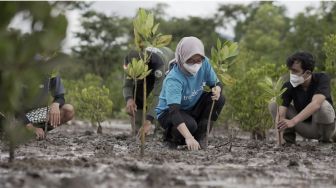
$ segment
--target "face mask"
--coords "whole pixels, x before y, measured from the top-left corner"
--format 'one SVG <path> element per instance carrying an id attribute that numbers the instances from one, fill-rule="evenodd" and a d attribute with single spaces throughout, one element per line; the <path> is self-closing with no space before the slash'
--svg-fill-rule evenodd
<path id="1" fill-rule="evenodd" d="M 306 79 L 305 80 L 303 76 L 298 76 L 294 74 L 291 74 L 290 72 L 290 82 L 294 88 L 303 83 L 310 78 L 310 76 Z"/>
<path id="2" fill-rule="evenodd" d="M 290 72 L 290 82 L 294 88 L 303 83 L 304 83 L 304 78 L 302 76 L 298 76 L 294 74 L 291 74 Z"/>
<path id="3" fill-rule="evenodd" d="M 198 72 L 202 65 L 202 63 L 198 63 L 192 64 L 183 63 L 183 67 L 190 73 L 193 75 L 196 75 L 197 71 Z"/>

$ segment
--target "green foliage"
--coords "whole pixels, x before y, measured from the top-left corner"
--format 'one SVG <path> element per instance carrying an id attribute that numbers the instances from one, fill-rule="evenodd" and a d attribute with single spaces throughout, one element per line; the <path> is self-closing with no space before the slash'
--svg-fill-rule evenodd
<path id="1" fill-rule="evenodd" d="M 66 100 L 74 106 L 76 110 L 76 116 L 80 118 L 85 118 L 85 114 L 83 114 L 81 110 L 78 110 L 80 106 L 83 106 L 80 98 L 80 94 L 82 90 L 90 86 L 98 87 L 102 86 L 102 82 L 103 82 L 102 78 L 96 75 L 92 74 L 86 74 L 82 80 L 63 80 L 63 83 L 66 89 Z"/>
<path id="2" fill-rule="evenodd" d="M 111 72 L 110 76 L 105 79 L 104 80 L 104 85 L 109 88 L 110 92 L 110 99 L 112 99 L 113 103 L 113 109 L 112 114 L 107 117 L 111 118 L 126 119 L 128 116 L 125 110 L 124 106 L 125 102 L 124 98 L 122 94 L 122 89 L 119 89 L 123 87 L 123 82 L 120 80 L 123 80 L 124 76 L 124 72 L 120 70 L 113 70 L 115 71 Z"/>
<path id="3" fill-rule="evenodd" d="M 270 76 L 271 78 L 275 78 L 279 77 L 283 73 L 287 72 L 286 67 L 282 66 L 277 68 L 275 64 L 266 63 L 262 64 L 260 61 L 259 66 L 249 68 L 246 72 L 240 72 L 240 76 L 237 80 L 236 84 L 229 88 L 227 92 L 228 103 L 227 112 L 230 114 L 225 114 L 230 117 L 235 121 L 238 122 L 241 128 L 246 131 L 263 131 L 268 129 L 272 127 L 272 123 L 271 118 L 268 111 L 265 93 L 264 88 L 257 84 L 264 80 L 266 76 Z"/>
<path id="4" fill-rule="evenodd" d="M 99 86 L 89 85 L 89 86 L 81 90 L 77 95 L 79 102 L 77 107 L 77 111 L 80 113 L 82 118 L 89 120 L 94 124 L 96 123 L 98 124 L 104 120 L 105 120 L 108 114 L 111 113 L 112 109 L 112 102 L 110 99 L 109 93 L 109 89 L 104 86 Z"/>
<path id="5" fill-rule="evenodd" d="M 169 46 L 171 49 L 175 49 L 176 46 L 180 39 L 186 36 L 194 36 L 200 39 L 203 43 L 205 47 L 205 53 L 209 55 L 213 44 L 216 44 L 217 39 L 220 38 L 224 40 L 228 36 L 222 36 L 217 32 L 218 28 L 222 28 L 223 25 L 218 24 L 214 18 L 209 17 L 205 18 L 199 17 L 177 18 L 174 17 L 169 20 L 165 20 L 161 19 L 160 22 L 160 28 L 157 30 L 163 31 L 172 35 L 173 39 Z"/>
<path id="6" fill-rule="evenodd" d="M 5 138 L 9 144 L 10 150 L 10 160 L 14 159 L 14 148 L 20 143 L 24 142 L 28 137 L 24 128 L 21 122 L 14 121 L 15 114 L 24 112 L 23 106 L 31 106 L 36 99 L 37 93 L 39 89 L 39 85 L 43 82 L 47 75 L 50 75 L 55 68 L 55 66 L 61 62 L 67 62 L 67 58 L 64 54 L 58 53 L 48 59 L 40 61 L 35 61 L 36 54 L 45 54 L 50 55 L 61 48 L 61 42 L 65 37 L 67 25 L 67 20 L 59 6 L 55 7 L 55 3 L 43 2 L 0 2 L 0 15 L 1 19 L 0 24 L 0 92 L 0 112 L 7 118 L 2 118 L 0 124 L 0 128 L 4 128 L 5 132 Z M 15 16 L 23 13 L 26 15 L 23 21 L 27 25 L 31 32 L 23 34 L 19 31 L 8 27 Z M 67 7 L 65 3 L 63 7 Z M 56 14 L 51 14 L 52 11 Z"/>
<path id="7" fill-rule="evenodd" d="M 325 53 L 326 57 L 325 65 L 325 69 L 328 73 L 334 77 L 336 76 L 336 34 L 332 34 L 332 35 L 327 36 L 325 40 L 323 48 L 323 52 Z"/>
<path id="8" fill-rule="evenodd" d="M 279 66 L 285 64 L 286 58 L 295 51 L 302 50 L 309 51 L 317 56 L 317 63 L 319 70 L 325 70 L 334 77 L 334 72 L 329 65 L 333 59 L 333 52 L 328 53 L 324 50 L 327 41 L 326 37 L 335 32 L 336 24 L 336 2 L 321 2 L 319 7 L 312 7 L 306 10 L 292 18 L 286 16 L 286 8 L 275 2 L 253 2 L 247 5 L 222 4 L 212 17 L 190 17 L 184 18 L 168 17 L 165 13 L 162 5 L 158 5 L 153 14 L 140 10 L 135 19 L 127 18 L 121 18 L 116 16 L 96 15 L 99 13 L 85 13 L 81 24 L 84 29 L 80 35 L 76 35 L 80 42 L 73 52 L 81 61 L 75 60 L 70 72 L 68 68 L 62 75 L 66 74 L 71 78 L 82 79 L 86 73 L 93 73 L 101 76 L 105 85 L 109 87 L 114 100 L 113 113 L 120 113 L 124 106 L 121 91 L 114 88 L 121 88 L 121 77 L 123 57 L 132 45 L 126 45 L 134 40 L 137 47 L 143 49 L 153 43 L 153 37 L 159 33 L 168 33 L 174 36 L 169 46 L 173 49 L 181 38 L 187 36 L 195 36 L 201 39 L 204 43 L 206 54 L 211 54 L 211 49 L 219 38 L 224 40 L 227 36 L 218 34 L 221 29 L 234 26 L 235 41 L 239 42 L 239 55 L 234 60 L 225 74 L 219 73 L 218 75 L 229 75 L 246 88 L 242 89 L 242 94 L 235 93 L 230 87 L 223 90 L 227 99 L 222 118 L 226 120 L 237 119 L 232 112 L 236 114 L 239 106 L 250 93 L 260 94 L 253 90 L 258 87 L 255 82 L 247 88 L 240 80 L 248 80 L 247 72 L 257 69 L 268 64 L 274 64 L 274 72 L 270 71 L 270 75 L 264 74 L 252 76 L 256 80 L 263 80 L 265 76 L 269 76 L 274 80 L 279 78 L 281 74 L 287 71 L 286 67 Z M 7 12 L 1 12 L 1 18 L 8 16 Z M 269 116 L 264 110 L 255 116 L 260 118 L 264 112 Z M 136 22 L 133 26 L 136 31 L 128 29 Z M 335 78 L 331 81 L 335 86 Z M 226 79 L 219 76 L 222 81 Z M 77 74 L 72 74 L 74 69 Z M 328 45 L 332 48 L 336 45 Z M 252 121 L 257 118 L 252 117 Z M 246 109 L 243 113 L 247 113 Z"/>
<path id="9" fill-rule="evenodd" d="M 127 74 L 129 79 L 137 80 L 141 80 L 148 76 L 150 74 L 151 70 L 148 70 L 148 66 L 142 59 L 138 60 L 134 58 L 133 58 L 131 63 L 128 66 L 126 70 L 125 70 Z"/>
<path id="10" fill-rule="evenodd" d="M 242 38 L 240 42 L 247 50 L 251 50 L 256 54 L 255 61 L 263 60 L 264 61 L 274 62 L 280 64 L 279 60 L 285 56 L 287 48 L 284 49 L 285 41 L 281 39 L 285 36 L 288 31 L 289 25 L 288 21 L 284 14 L 284 12 L 281 7 L 275 6 L 269 3 L 264 3 L 266 4 L 262 4 L 256 9 L 252 19 L 246 24 L 245 28 L 247 32 L 245 34 Z"/>
<path id="11" fill-rule="evenodd" d="M 332 34 L 332 35 L 327 36 L 325 41 L 324 43 L 323 50 L 326 56 L 325 67 L 326 72 L 331 76 L 331 88 L 332 96 L 335 101 L 336 97 L 336 56 L 336 34 Z"/>
<path id="12" fill-rule="evenodd" d="M 172 36 L 170 35 L 162 35 L 161 33 L 155 34 L 158 29 L 159 23 L 154 23 L 154 17 L 152 13 L 148 13 L 143 9 L 140 8 L 136 16 L 133 20 L 134 32 L 134 38 L 135 44 L 139 54 L 143 53 L 143 56 L 140 55 L 140 59 L 132 59 L 132 63 L 126 71 L 129 76 L 134 80 L 135 84 L 135 88 L 137 88 L 136 83 L 137 80 L 144 80 L 143 93 L 143 98 L 144 106 L 143 104 L 142 125 L 146 124 L 145 123 L 147 106 L 147 96 L 146 98 L 147 93 L 146 78 L 152 70 L 148 70 L 148 64 L 151 54 L 148 56 L 146 49 L 148 47 L 163 47 L 167 45 L 171 42 Z M 144 155 L 145 133 L 143 128 L 141 131 L 141 156 L 145 156 Z M 133 94 L 136 95 L 136 89 Z"/>
<path id="13" fill-rule="evenodd" d="M 233 42 L 227 41 L 222 44 L 220 40 L 219 38 L 217 41 L 217 48 L 212 47 L 211 52 L 211 63 L 221 82 L 227 85 L 233 85 L 236 81 L 227 73 L 230 66 L 231 65 L 229 60 L 233 57 L 238 55 L 238 44 Z"/>
<path id="14" fill-rule="evenodd" d="M 103 84 L 103 79 L 99 76 L 92 74 L 85 74 L 83 80 L 63 80 L 64 85 L 67 89 L 67 93 L 66 97 L 69 102 L 76 108 L 76 116 L 82 119 L 88 120 L 94 125 L 98 125 L 98 129 L 97 131 L 99 134 L 101 130 L 100 123 L 106 119 L 112 116 L 112 107 L 113 103 L 111 99 L 114 98 L 110 93 L 110 89 Z"/>
<path id="15" fill-rule="evenodd" d="M 76 60 L 72 67 L 73 70 L 69 72 L 78 75 L 77 78 L 86 73 L 90 72 L 105 78 L 109 76 L 112 70 L 117 69 L 121 70 L 121 62 L 126 52 L 127 44 L 129 43 L 128 38 L 128 28 L 131 27 L 131 21 L 127 19 L 116 16 L 110 16 L 91 10 L 87 10 L 82 14 L 81 25 L 84 29 L 75 33 L 75 37 L 79 40 L 78 44 L 71 49 Z"/>
<path id="16" fill-rule="evenodd" d="M 9 143 L 6 144 L 10 144 L 14 146 L 14 147 L 19 145 L 25 143 L 28 139 L 33 138 L 34 134 L 33 132 L 27 129 L 23 128 L 22 129 L 22 125 L 16 124 L 15 121 L 12 121 L 13 124 L 5 126 L 5 130 L 4 131 L 8 134 L 5 134 L 5 141 Z M 14 138 L 16 139 L 11 139 Z"/>
<path id="17" fill-rule="evenodd" d="M 265 99 L 266 103 L 273 102 L 275 102 L 279 107 L 282 103 L 281 95 L 286 91 L 286 88 L 282 88 L 284 83 L 283 79 L 281 77 L 276 81 L 278 82 L 273 82 L 273 80 L 269 77 L 267 76 L 263 79 L 265 80 L 260 81 L 258 84 L 262 89 L 264 91 L 264 95 L 263 96 Z"/>
<path id="18" fill-rule="evenodd" d="M 159 25 L 159 23 L 154 23 L 154 15 L 151 13 L 147 13 L 144 9 L 140 8 L 137 14 L 137 15 L 133 20 L 134 32 L 134 36 L 135 46 L 137 47 L 138 51 L 143 51 L 146 47 L 150 46 L 157 47 L 162 47 L 166 46 L 170 43 L 172 39 L 172 35 L 162 35 L 161 33 L 157 33 Z"/>

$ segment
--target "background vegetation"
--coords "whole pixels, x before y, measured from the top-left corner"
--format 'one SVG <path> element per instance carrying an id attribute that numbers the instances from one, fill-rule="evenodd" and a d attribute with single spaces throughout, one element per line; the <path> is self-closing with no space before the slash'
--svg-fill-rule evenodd
<path id="1" fill-rule="evenodd" d="M 228 69 L 228 73 L 238 82 L 232 86 L 225 86 L 224 91 L 227 101 L 225 108 L 220 120 L 219 124 L 234 124 L 247 131 L 266 130 L 272 126 L 271 117 L 267 111 L 267 105 L 264 101 L 261 88 L 258 88 L 257 83 L 267 75 L 276 81 L 281 76 L 286 77 L 287 70 L 284 66 L 287 56 L 299 50 L 309 51 L 315 55 L 317 64 L 317 71 L 327 71 L 333 79 L 332 83 L 335 87 L 336 39 L 335 33 L 336 23 L 336 2 L 321 2 L 319 8 L 309 7 L 291 19 L 286 14 L 286 8 L 269 2 L 253 2 L 248 5 L 223 5 L 219 6 L 214 16 L 204 18 L 196 17 L 178 18 L 174 17 L 167 19 L 165 9 L 167 5 L 159 4 L 151 10 L 154 14 L 156 20 L 160 25 L 158 33 L 170 33 L 173 37 L 170 47 L 174 50 L 177 43 L 182 37 L 192 35 L 200 38 L 205 44 L 207 56 L 211 56 L 210 49 L 216 45 L 217 38 L 238 42 L 239 46 L 239 55 L 235 58 L 232 66 Z M 107 111 L 106 118 L 126 118 L 124 110 L 125 103 L 122 94 L 122 81 L 124 77 L 123 64 L 125 54 L 132 48 L 134 48 L 132 18 L 120 17 L 113 15 L 107 15 L 94 11 L 89 4 L 84 3 L 62 4 L 57 3 L 53 6 L 62 12 L 70 9 L 78 9 L 82 11 L 81 26 L 84 29 L 74 35 L 80 42 L 71 49 L 70 60 L 66 66 L 60 69 L 60 73 L 65 83 L 67 91 L 66 101 L 74 105 L 77 110 L 77 118 L 86 118 L 85 112 L 78 108 L 82 108 L 80 99 L 76 96 L 91 87 L 104 87 L 104 93 L 113 103 L 113 111 Z M 33 49 L 25 59 L 31 58 L 35 51 L 48 50 L 59 46 L 61 28 L 67 27 L 64 17 L 59 17 L 58 27 L 52 27 L 44 33 L 35 29 L 39 26 L 33 27 L 32 35 L 41 39 L 42 43 L 36 43 L 36 40 L 26 40 L 23 46 L 28 46 Z M 16 31 L 7 31 L 1 33 L 2 41 L 0 45 L 0 50 L 5 49 L 21 49 L 17 46 L 13 46 L 9 40 L 23 40 L 24 36 L 19 37 Z M 5 29 L 13 16 L 22 10 L 18 9 L 9 13 L 10 7 L 20 7 L 21 3 L 13 2 L 7 4 L 7 11 L 1 11 L 1 27 Z M 217 30 L 234 25 L 234 38 L 228 38 Z M 41 13 L 42 8 L 36 8 L 31 11 L 34 18 L 45 19 L 49 16 Z M 1 51 L 7 56 L 2 56 L 1 65 L 7 62 L 17 62 L 18 59 L 10 60 L 4 58 L 15 51 Z M 7 74 L 3 74 L 4 68 L 0 68 L 2 85 Z M 41 6 L 46 2 L 29 2 L 35 6 Z M 10 102 L 18 101 L 11 93 Z M 47 37 L 53 45 L 47 44 L 43 38 Z M 333 96 L 336 98 L 336 90 L 333 86 Z M 44 25 L 52 26 L 53 21 Z"/>

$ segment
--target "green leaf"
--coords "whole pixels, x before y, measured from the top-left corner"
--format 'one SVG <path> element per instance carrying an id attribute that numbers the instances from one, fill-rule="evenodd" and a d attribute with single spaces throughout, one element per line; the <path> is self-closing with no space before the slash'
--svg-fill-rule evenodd
<path id="1" fill-rule="evenodd" d="M 166 46 L 170 43 L 172 39 L 172 35 L 163 35 L 159 37 L 157 37 L 157 42 L 155 47 L 159 48 L 162 47 Z"/>
<path id="2" fill-rule="evenodd" d="M 221 42 L 219 38 L 217 40 L 217 49 L 221 49 Z"/>
<path id="3" fill-rule="evenodd" d="M 156 32 L 160 24 L 161 23 L 157 23 L 153 28 L 152 31 L 152 33 L 154 36 Z"/>

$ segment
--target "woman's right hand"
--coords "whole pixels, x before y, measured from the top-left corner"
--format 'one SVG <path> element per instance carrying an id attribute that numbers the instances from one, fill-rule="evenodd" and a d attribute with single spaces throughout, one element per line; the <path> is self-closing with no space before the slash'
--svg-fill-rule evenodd
<path id="1" fill-rule="evenodd" d="M 193 138 L 195 137 L 189 137 L 185 139 L 186 145 L 187 143 L 188 150 L 197 150 L 201 149 L 199 143 Z"/>

